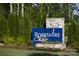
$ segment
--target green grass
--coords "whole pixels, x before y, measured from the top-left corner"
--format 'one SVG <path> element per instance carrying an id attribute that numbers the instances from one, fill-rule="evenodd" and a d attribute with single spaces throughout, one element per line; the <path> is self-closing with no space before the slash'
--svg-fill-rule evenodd
<path id="1" fill-rule="evenodd" d="M 46 51 L 42 51 L 32 50 L 28 50 L 18 49 L 6 48 L 0 48 L 0 56 L 36 56 L 37 55 L 38 56 L 43 55 L 44 56 L 48 55 L 49 56 L 53 54 L 50 53 L 46 53 Z"/>
<path id="2" fill-rule="evenodd" d="M 75 55 L 75 56 L 78 55 L 79 57 L 79 53 L 75 52 L 57 52 L 51 51 L 53 52 L 49 51 L 45 51 L 35 50 L 28 50 L 18 49 L 6 48 L 0 48 L 0 56 L 56 56 L 69 55 L 67 56 L 72 55 L 70 56 Z"/>
<path id="3" fill-rule="evenodd" d="M 0 55 L 3 56 L 23 56 L 21 55 L 25 56 L 23 55 L 29 55 L 30 51 L 17 49 L 4 48 L 0 48 Z"/>

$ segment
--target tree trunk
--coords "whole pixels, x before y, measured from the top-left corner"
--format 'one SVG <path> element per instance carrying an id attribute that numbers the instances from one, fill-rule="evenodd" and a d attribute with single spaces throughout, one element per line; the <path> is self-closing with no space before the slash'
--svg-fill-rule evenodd
<path id="1" fill-rule="evenodd" d="M 24 16 L 24 4 L 22 3 L 21 7 L 22 17 Z"/>
<path id="2" fill-rule="evenodd" d="M 19 15 L 19 3 L 17 4 L 18 6 L 17 15 Z"/>
<path id="3" fill-rule="evenodd" d="M 12 3 L 10 3 L 10 13 L 12 13 Z"/>

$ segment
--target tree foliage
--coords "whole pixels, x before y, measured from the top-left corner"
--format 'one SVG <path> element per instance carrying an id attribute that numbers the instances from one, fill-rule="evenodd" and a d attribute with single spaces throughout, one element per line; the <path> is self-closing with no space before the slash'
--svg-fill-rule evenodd
<path id="1" fill-rule="evenodd" d="M 8 44 L 12 45 L 13 44 L 17 45 L 21 45 L 25 44 L 24 45 L 32 42 L 31 39 L 32 39 L 31 36 L 32 28 L 45 28 L 46 26 L 45 21 L 46 23 L 46 18 L 58 18 L 62 17 L 65 18 L 65 36 L 68 37 L 67 40 L 67 44 L 69 44 L 69 46 L 78 46 L 78 42 L 79 42 L 78 38 L 79 32 L 79 27 L 77 23 L 76 25 L 76 21 L 74 22 L 75 19 L 79 19 L 74 16 L 71 15 L 73 15 L 72 12 L 73 12 L 72 8 L 72 4 L 62 4 L 64 3 L 60 4 L 55 4 L 57 3 L 53 4 L 55 3 L 51 4 L 47 3 L 40 4 L 42 3 L 32 3 L 34 4 L 30 3 L 24 4 L 24 16 L 21 15 L 22 7 L 21 8 L 21 3 L 19 3 L 19 10 L 18 8 L 18 4 L 16 3 L 12 6 L 13 8 L 13 13 L 10 14 L 10 4 L 6 5 L 8 4 L 0 4 L 0 39 L 1 43 L 2 41 L 6 44 L 10 43 Z M 20 10 L 19 11 L 19 12 L 16 11 Z"/>

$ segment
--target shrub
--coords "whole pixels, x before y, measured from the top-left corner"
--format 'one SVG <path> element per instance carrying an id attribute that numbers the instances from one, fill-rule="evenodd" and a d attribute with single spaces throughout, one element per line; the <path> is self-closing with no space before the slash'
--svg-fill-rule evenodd
<path id="1" fill-rule="evenodd" d="M 11 46 L 15 46 L 15 42 L 14 37 L 10 36 L 3 36 L 3 40 L 4 44 Z"/>
<path id="2" fill-rule="evenodd" d="M 5 45 L 14 46 L 18 47 L 22 47 L 26 46 L 25 43 L 25 39 L 21 36 L 16 37 L 16 38 L 12 36 L 3 36 L 3 41 Z"/>
<path id="3" fill-rule="evenodd" d="M 22 36 L 18 36 L 16 39 L 16 45 L 19 46 L 24 46 L 22 47 L 27 46 L 25 44 L 25 40 Z"/>

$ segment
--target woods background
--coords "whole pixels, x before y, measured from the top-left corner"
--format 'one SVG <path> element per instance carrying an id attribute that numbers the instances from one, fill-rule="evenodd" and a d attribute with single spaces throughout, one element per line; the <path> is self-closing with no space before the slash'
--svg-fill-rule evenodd
<path id="1" fill-rule="evenodd" d="M 68 47 L 74 47 L 72 48 L 79 47 L 79 23 L 78 25 L 79 21 L 79 15 L 73 15 L 74 8 L 75 9 L 77 9 L 76 4 L 68 4 L 64 3 L 63 5 L 63 3 L 61 4 L 51 3 L 53 4 L 49 3 L 51 4 L 47 3 L 42 3 L 44 4 L 40 3 L 9 3 L 11 4 L 7 3 L 0 3 L 0 42 L 6 44 L 4 45 L 15 46 L 20 46 L 24 47 L 32 44 L 32 40 L 31 36 L 32 28 L 46 28 L 46 18 L 61 18 L 61 17 L 65 18 L 65 41 Z"/>

